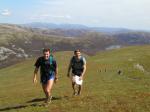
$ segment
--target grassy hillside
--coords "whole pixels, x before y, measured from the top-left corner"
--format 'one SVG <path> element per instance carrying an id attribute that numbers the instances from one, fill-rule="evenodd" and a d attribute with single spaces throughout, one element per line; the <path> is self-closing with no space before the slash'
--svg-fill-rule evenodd
<path id="1" fill-rule="evenodd" d="M 55 58 L 57 59 L 59 68 L 59 82 L 54 85 L 53 94 L 54 99 L 51 104 L 47 107 L 39 106 L 42 102 L 44 97 L 40 84 L 34 85 L 32 82 L 33 72 L 35 59 L 31 59 L 17 64 L 4 69 L 0 69 L 0 111 L 11 112 L 149 112 L 150 110 L 150 68 L 149 70 L 150 63 L 149 59 L 150 55 L 150 51 L 149 53 L 150 46 L 135 46 L 121 49 L 98 53 L 97 55 L 90 57 L 86 56 L 87 60 L 87 70 L 84 83 L 84 89 L 82 95 L 76 97 L 72 97 L 72 91 L 70 81 L 66 76 L 68 63 L 71 56 L 73 52 L 59 52 L 55 54 Z M 121 70 L 122 74 L 117 74 L 118 70 Z"/>

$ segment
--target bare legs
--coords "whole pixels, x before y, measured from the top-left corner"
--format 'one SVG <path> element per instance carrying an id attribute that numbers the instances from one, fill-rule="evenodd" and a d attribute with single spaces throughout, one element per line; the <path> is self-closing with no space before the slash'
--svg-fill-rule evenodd
<path id="1" fill-rule="evenodd" d="M 76 83 L 74 82 L 72 82 L 73 94 L 74 95 L 76 95 Z"/>
<path id="2" fill-rule="evenodd" d="M 78 85 L 74 82 L 72 81 L 73 94 L 74 95 L 81 95 L 82 87 L 82 85 Z M 77 90 L 78 88 L 78 92 Z"/>
<path id="3" fill-rule="evenodd" d="M 81 95 L 82 87 L 82 85 L 79 85 L 78 95 Z"/>
<path id="4" fill-rule="evenodd" d="M 45 84 L 42 84 L 42 87 L 46 97 L 47 101 L 48 101 L 51 96 L 52 87 L 54 82 L 54 80 L 47 80 L 49 81 Z"/>

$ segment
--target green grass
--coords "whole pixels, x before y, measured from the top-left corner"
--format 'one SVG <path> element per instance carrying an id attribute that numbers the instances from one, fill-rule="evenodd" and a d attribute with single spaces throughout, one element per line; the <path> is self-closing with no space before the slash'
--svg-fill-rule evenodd
<path id="1" fill-rule="evenodd" d="M 32 82 L 32 80 L 34 67 L 33 66 L 36 59 L 30 59 L 23 62 L 0 70 L 0 111 L 13 112 L 149 112 L 150 110 L 150 68 L 149 70 L 150 64 L 149 58 L 150 56 L 150 51 L 149 53 L 150 46 L 136 46 L 134 47 L 130 47 L 104 52 L 99 53 L 93 57 L 86 56 L 87 62 L 87 71 L 85 75 L 84 86 L 82 95 L 77 97 L 72 97 L 72 90 L 70 80 L 66 76 L 68 64 L 71 56 L 72 56 L 72 52 L 59 52 L 55 54 L 58 63 L 59 69 L 59 83 L 55 84 L 52 93 L 55 98 L 52 102 L 48 107 L 39 106 L 38 104 L 42 104 L 44 96 L 39 82 L 36 86 Z M 145 71 L 143 72 L 133 66 L 138 63 L 144 67 Z M 116 74 L 118 70 L 122 70 L 123 73 L 120 75 Z"/>

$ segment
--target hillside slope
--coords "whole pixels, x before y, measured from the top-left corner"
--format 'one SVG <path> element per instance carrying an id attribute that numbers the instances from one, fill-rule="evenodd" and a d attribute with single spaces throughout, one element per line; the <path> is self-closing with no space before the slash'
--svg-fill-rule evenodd
<path id="1" fill-rule="evenodd" d="M 59 71 L 59 82 L 54 86 L 53 93 L 53 98 L 52 102 L 49 107 L 46 108 L 42 106 L 38 106 L 43 102 L 44 95 L 39 82 L 37 85 L 32 84 L 33 71 L 34 67 L 33 66 L 35 59 L 30 59 L 9 67 L 0 70 L 0 111 L 17 112 L 52 112 L 50 111 L 57 112 L 117 112 L 149 112 L 150 110 L 150 68 L 149 70 L 150 63 L 149 59 L 150 55 L 149 48 L 150 50 L 150 46 L 136 46 L 134 47 L 129 47 L 121 49 L 98 53 L 97 55 L 90 57 L 86 55 L 87 63 L 87 71 L 85 77 L 84 85 L 84 89 L 82 95 L 76 97 L 72 97 L 72 90 L 70 80 L 66 76 L 68 63 L 71 56 L 72 56 L 72 52 L 59 52 L 54 55 L 58 63 Z M 118 74 L 118 70 L 122 71 Z"/>
<path id="2" fill-rule="evenodd" d="M 20 60 L 22 60 L 26 58 L 30 58 L 39 55 L 42 51 L 43 48 L 50 48 L 54 51 L 65 51 L 79 49 L 89 54 L 93 54 L 97 52 L 98 51 L 103 50 L 108 46 L 113 45 L 115 41 L 113 38 L 106 38 L 107 36 L 100 33 L 91 32 L 80 30 L 67 30 L 57 29 L 53 30 L 47 29 L 48 30 L 40 29 L 35 29 L 23 27 L 17 25 L 7 24 L 0 24 L 0 68 L 13 64 Z M 76 38 L 75 35 L 80 35 L 80 37 Z M 66 34 L 71 36 L 67 37 L 66 38 Z"/>

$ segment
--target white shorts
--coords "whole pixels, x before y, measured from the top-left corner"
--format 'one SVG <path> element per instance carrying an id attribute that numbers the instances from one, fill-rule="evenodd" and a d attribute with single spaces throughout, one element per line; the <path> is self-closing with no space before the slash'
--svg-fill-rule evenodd
<path id="1" fill-rule="evenodd" d="M 78 85 L 82 85 L 83 81 L 84 80 L 80 80 L 80 77 L 76 75 L 73 75 L 72 77 L 72 81 L 76 83 Z"/>

